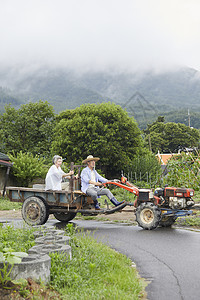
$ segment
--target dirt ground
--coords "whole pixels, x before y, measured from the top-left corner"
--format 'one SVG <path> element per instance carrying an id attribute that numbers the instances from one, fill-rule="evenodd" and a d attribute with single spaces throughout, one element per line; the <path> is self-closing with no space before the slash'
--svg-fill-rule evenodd
<path id="1" fill-rule="evenodd" d="M 103 219 L 113 221 L 123 222 L 127 221 L 129 222 L 133 222 L 135 221 L 135 217 L 134 208 L 130 208 L 124 208 L 121 212 L 117 212 L 113 214 L 108 215 L 102 214 L 96 216 L 95 218 L 99 219 Z M 22 219 L 21 212 L 21 210 L 3 210 L 5 211 L 0 211 L 0 222 L 1 220 L 12 219 Z M 53 215 L 50 215 L 49 219 L 55 219 Z"/>

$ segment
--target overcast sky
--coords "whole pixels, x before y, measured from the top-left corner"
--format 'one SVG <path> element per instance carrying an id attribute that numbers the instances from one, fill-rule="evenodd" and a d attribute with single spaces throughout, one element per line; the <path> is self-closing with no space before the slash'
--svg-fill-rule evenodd
<path id="1" fill-rule="evenodd" d="M 13 66 L 17 64 L 34 65 L 47 64 L 54 67 L 59 66 L 86 69 L 90 68 L 94 69 L 115 68 L 135 70 L 153 68 L 160 70 L 180 66 L 187 66 L 195 68 L 200 71 L 200 0 L 0 0 L 0 66 L 9 65 Z"/>

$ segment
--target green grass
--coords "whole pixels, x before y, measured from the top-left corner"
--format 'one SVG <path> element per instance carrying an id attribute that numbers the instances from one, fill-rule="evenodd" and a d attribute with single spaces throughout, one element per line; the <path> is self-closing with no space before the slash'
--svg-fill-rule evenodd
<path id="1" fill-rule="evenodd" d="M 21 209 L 22 205 L 22 203 L 16 202 L 12 202 L 8 199 L 10 198 L 4 197 L 0 197 L 0 210 L 6 210 Z"/>
<path id="2" fill-rule="evenodd" d="M 68 224 L 66 233 L 71 236 L 72 257 L 71 261 L 66 255 L 57 253 L 51 254 L 52 261 L 51 264 L 51 278 L 50 287 L 58 291 L 62 299 L 112 299 L 141 299 L 144 294 L 144 281 L 139 278 L 136 269 L 132 267 L 132 261 L 125 256 L 111 249 L 107 246 L 98 242 L 92 237 L 81 232 L 76 233 L 72 224 Z M 4 227 L 0 223 L 0 250 L 6 247 L 10 247 L 15 251 L 26 252 L 35 244 L 33 232 L 38 229 L 30 227 L 16 228 L 12 225 L 8 225 Z M 26 296 L 27 292 L 26 284 L 22 284 L 20 290 L 20 294 Z M 36 297 L 35 299 L 40 299 Z"/>
<path id="3" fill-rule="evenodd" d="M 187 226 L 193 227 L 200 228 L 200 217 L 196 216 L 198 217 L 194 216 L 190 216 L 183 218 L 179 218 L 176 222 L 176 224 L 183 226 L 189 227 Z"/>
<path id="4" fill-rule="evenodd" d="M 144 288 L 144 283 L 138 277 L 137 271 L 132 266 L 132 261 L 125 256 L 111 249 L 107 246 L 98 242 L 88 234 L 81 233 L 81 234 L 71 236 L 72 260 L 67 259 L 65 256 L 57 254 L 51 254 L 52 261 L 51 272 L 51 286 L 62 294 L 64 299 L 96 299 L 94 300 L 103 299 L 138 299 L 143 296 Z"/>
<path id="5" fill-rule="evenodd" d="M 16 228 L 15 229 L 13 225 L 8 225 L 8 223 L 5 227 L 1 227 L 4 225 L 0 223 L 0 250 L 4 248 L 11 248 L 15 251 L 20 252 L 27 252 L 28 250 L 29 249 L 35 245 L 35 241 L 33 233 L 36 229 L 31 227 L 32 228 L 25 227 L 25 226 L 21 228 Z"/>
<path id="6" fill-rule="evenodd" d="M 195 191 L 193 199 L 196 203 L 200 202 L 200 191 Z"/>

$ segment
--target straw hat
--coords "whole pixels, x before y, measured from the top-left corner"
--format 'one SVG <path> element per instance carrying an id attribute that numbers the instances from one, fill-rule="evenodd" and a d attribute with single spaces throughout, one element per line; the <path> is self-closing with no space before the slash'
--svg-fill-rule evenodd
<path id="1" fill-rule="evenodd" d="M 86 158 L 88 159 L 83 160 L 82 163 L 85 164 L 90 161 L 95 161 L 95 162 L 101 159 L 97 157 L 92 157 L 94 156 L 90 155 Z"/>

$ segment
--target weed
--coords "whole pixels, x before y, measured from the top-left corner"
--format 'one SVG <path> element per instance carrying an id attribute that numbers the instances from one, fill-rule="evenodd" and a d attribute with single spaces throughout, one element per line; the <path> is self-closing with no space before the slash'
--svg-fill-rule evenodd
<path id="1" fill-rule="evenodd" d="M 4 197 L 0 197 L 0 210 L 6 210 L 21 209 L 22 205 L 22 203 L 16 202 L 12 202 L 8 199 L 10 198 Z"/>
<path id="2" fill-rule="evenodd" d="M 182 224 L 183 225 L 189 226 L 200 227 L 200 218 L 198 217 L 186 217 Z"/>
<path id="3" fill-rule="evenodd" d="M 132 262 L 125 256 L 113 250 L 101 243 L 99 243 L 87 233 L 79 232 L 75 234 L 77 230 L 72 226 L 66 228 L 71 237 L 71 244 L 73 256 L 71 261 L 65 255 L 56 253 L 51 254 L 52 261 L 51 268 L 51 286 L 62 293 L 64 299 L 137 299 L 144 288 L 141 282 L 137 277 L 137 273 L 135 269 L 131 268 Z"/>
<path id="4" fill-rule="evenodd" d="M 37 229 L 33 228 L 28 228 L 24 226 L 25 227 L 19 228 L 14 228 L 13 224 L 12 226 L 7 224 L 7 226 L 1 228 L 0 235 L 0 250 L 1 252 L 3 248 L 11 248 L 15 251 L 27 252 L 31 247 L 35 245 L 35 242 L 33 232 Z"/>
<path id="5" fill-rule="evenodd" d="M 4 248 L 0 253 L 0 262 L 4 263 L 2 268 L 0 268 L 0 282 L 2 286 L 5 286 L 7 282 L 11 280 L 10 275 L 11 272 L 13 268 L 14 264 L 19 263 L 21 262 L 21 258 L 24 257 L 28 256 L 28 254 L 24 252 L 13 252 L 13 249 L 11 248 Z"/>

